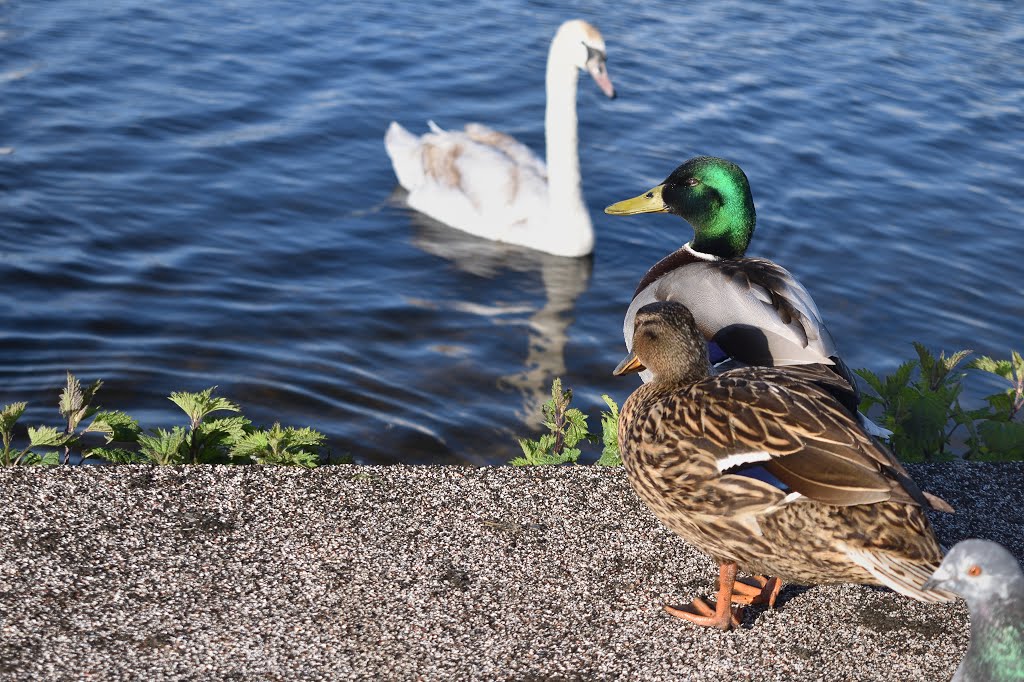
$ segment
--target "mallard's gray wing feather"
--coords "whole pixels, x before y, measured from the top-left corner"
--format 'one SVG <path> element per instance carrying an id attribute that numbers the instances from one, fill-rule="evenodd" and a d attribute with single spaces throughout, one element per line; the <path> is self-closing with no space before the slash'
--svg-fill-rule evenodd
<path id="1" fill-rule="evenodd" d="M 715 342 L 729 355 L 747 364 L 779 366 L 811 363 L 834 364 L 830 357 L 837 354 L 836 346 L 807 290 L 785 269 L 769 260 L 750 258 L 691 262 L 668 272 L 644 288 L 634 298 L 624 319 L 624 335 L 629 346 L 632 338 L 633 322 L 637 310 L 649 302 L 670 300 L 680 302 L 689 307 L 704 337 Z"/>

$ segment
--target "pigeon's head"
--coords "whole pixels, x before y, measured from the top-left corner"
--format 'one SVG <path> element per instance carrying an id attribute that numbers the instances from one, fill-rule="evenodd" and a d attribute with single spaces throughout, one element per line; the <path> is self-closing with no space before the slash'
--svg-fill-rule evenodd
<path id="1" fill-rule="evenodd" d="M 1007 549 L 995 542 L 978 539 L 968 539 L 956 544 L 947 554 L 939 567 L 925 585 L 926 589 L 939 588 L 957 592 L 970 603 L 976 600 L 1000 599 L 1004 601 L 1024 587 L 1024 575 L 1016 559 Z"/>

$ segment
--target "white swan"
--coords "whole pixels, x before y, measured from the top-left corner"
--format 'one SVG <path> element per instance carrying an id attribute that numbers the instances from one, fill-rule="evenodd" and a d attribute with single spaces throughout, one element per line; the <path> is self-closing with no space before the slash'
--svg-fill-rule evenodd
<path id="1" fill-rule="evenodd" d="M 468 124 L 464 131 L 444 131 L 430 121 L 431 132 L 419 137 L 392 121 L 385 136 L 385 146 L 400 184 L 408 191 L 407 204 L 412 208 L 456 228 L 484 238 L 516 244 L 562 256 L 582 256 L 592 252 L 594 240 L 592 224 L 582 196 L 578 153 L 576 99 L 579 70 L 586 69 L 609 99 L 616 96 L 605 66 L 605 45 L 599 30 L 581 19 L 562 23 L 550 45 L 546 76 L 546 108 L 545 123 L 547 167 L 530 149 L 510 136 L 479 124 Z"/>

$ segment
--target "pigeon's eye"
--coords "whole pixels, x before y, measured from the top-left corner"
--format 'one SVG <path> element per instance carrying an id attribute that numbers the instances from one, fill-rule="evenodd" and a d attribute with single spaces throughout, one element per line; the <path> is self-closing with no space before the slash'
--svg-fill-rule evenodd
<path id="1" fill-rule="evenodd" d="M 976 577 L 982 574 L 982 568 L 977 565 L 971 565 L 967 570 L 967 574 L 973 577 Z"/>

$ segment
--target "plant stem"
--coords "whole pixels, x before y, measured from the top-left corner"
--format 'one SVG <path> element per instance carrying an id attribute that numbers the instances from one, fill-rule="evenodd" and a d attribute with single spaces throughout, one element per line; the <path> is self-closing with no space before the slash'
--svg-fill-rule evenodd
<path id="1" fill-rule="evenodd" d="M 197 464 L 199 451 L 201 443 L 201 439 L 197 430 L 200 423 L 201 423 L 201 419 L 197 420 L 193 419 L 191 422 L 191 427 L 189 437 L 189 464 Z"/>
<path id="2" fill-rule="evenodd" d="M 564 448 L 564 404 L 559 400 L 556 404 L 554 413 L 555 435 L 555 442 L 552 448 L 553 454 L 561 454 Z"/>

